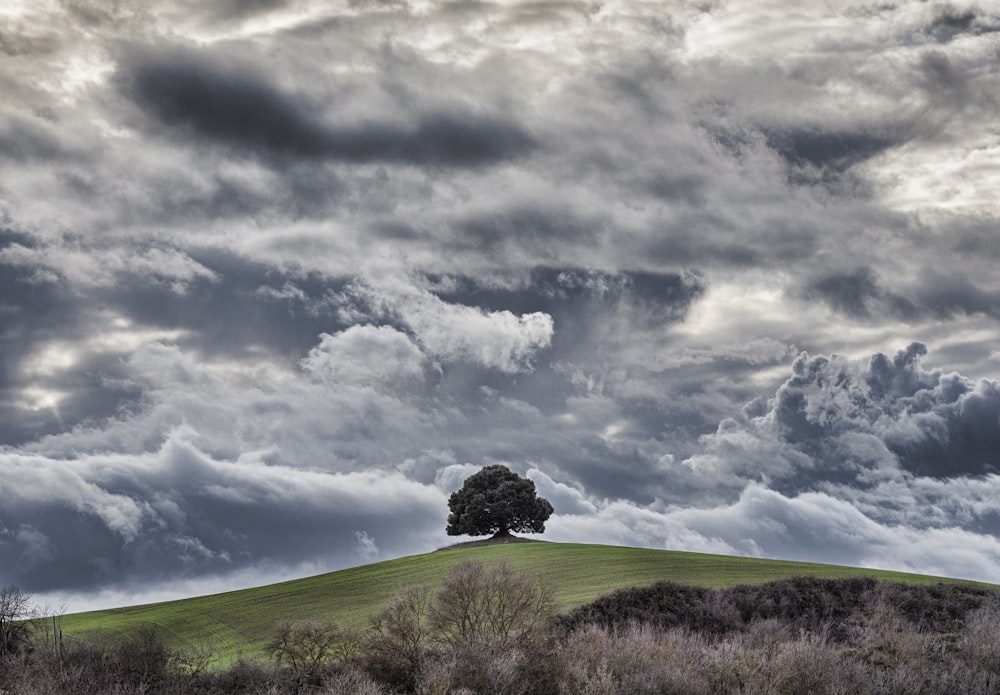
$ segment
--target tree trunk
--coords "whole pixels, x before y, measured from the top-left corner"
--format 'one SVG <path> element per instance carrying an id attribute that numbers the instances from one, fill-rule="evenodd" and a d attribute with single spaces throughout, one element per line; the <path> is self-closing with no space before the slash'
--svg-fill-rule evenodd
<path id="1" fill-rule="evenodd" d="M 495 533 L 492 537 L 493 540 L 509 538 L 513 537 L 509 530 L 510 529 L 501 529 Z"/>

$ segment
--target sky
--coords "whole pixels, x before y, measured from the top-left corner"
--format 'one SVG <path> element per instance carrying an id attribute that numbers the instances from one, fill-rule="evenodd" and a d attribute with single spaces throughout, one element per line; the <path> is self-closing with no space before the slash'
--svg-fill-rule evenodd
<path id="1" fill-rule="evenodd" d="M 460 539 L 445 535 L 448 496 L 482 466 L 499 463 L 530 479 L 555 508 L 542 539 L 828 562 L 1000 582 L 1000 91 L 1000 12 L 993 3 L 734 0 L 481 1 L 395 0 L 7 0 L 0 12 L 0 580 L 69 611 L 229 590 L 433 550 Z"/>

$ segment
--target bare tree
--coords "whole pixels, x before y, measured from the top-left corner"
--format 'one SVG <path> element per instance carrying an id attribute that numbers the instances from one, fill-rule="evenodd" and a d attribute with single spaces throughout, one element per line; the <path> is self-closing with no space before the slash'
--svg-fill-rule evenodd
<path id="1" fill-rule="evenodd" d="M 25 620 L 31 617 L 32 609 L 29 595 L 20 590 L 16 585 L 11 584 L 0 588 L 0 655 L 9 654 L 16 650 L 17 643 L 24 635 L 26 628 Z"/>
<path id="2" fill-rule="evenodd" d="M 357 639 L 352 633 L 342 630 L 334 622 L 310 622 L 297 624 L 285 621 L 278 626 L 272 639 L 266 646 L 278 662 L 287 665 L 295 673 L 296 677 L 303 681 L 316 677 L 324 666 L 331 662 L 345 659 L 356 649 Z"/>
<path id="3" fill-rule="evenodd" d="M 537 633 L 556 612 L 552 589 L 541 581 L 504 563 L 488 569 L 480 562 L 463 562 L 453 567 L 443 588 L 430 608 L 431 623 L 442 640 L 450 644 L 488 641 L 497 644 L 511 646 L 522 643 Z"/>
<path id="4" fill-rule="evenodd" d="M 184 646 L 173 650 L 173 663 L 180 668 L 183 673 L 192 678 L 196 678 L 210 671 L 218 656 L 216 646 L 213 640 L 209 640 L 197 643 L 191 642 Z"/>
<path id="5" fill-rule="evenodd" d="M 431 598 L 430 592 L 423 586 L 411 586 L 403 589 L 388 602 L 379 613 L 371 618 L 371 632 L 365 644 L 370 669 L 376 671 L 388 682 L 411 689 L 433 637 L 428 617 Z"/>
<path id="6" fill-rule="evenodd" d="M 541 662 L 533 655 L 552 653 L 550 624 L 555 612 L 552 589 L 540 580 L 505 563 L 488 568 L 479 562 L 463 562 L 453 567 L 441 590 L 433 595 L 425 587 L 408 587 L 395 596 L 372 621 L 372 632 L 365 644 L 365 666 L 370 674 L 391 686 L 410 692 L 422 684 L 420 692 L 444 692 L 443 688 L 458 688 L 453 692 L 508 692 L 494 687 L 497 666 L 509 676 L 515 671 L 529 681 L 545 681 L 539 669 L 532 670 L 532 663 Z M 556 692 L 542 688 L 532 692 Z M 528 692 L 519 688 L 509 692 Z"/>

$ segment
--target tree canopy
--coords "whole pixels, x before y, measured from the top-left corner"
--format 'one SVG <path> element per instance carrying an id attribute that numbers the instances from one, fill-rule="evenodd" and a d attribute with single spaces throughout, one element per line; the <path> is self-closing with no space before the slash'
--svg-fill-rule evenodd
<path id="1" fill-rule="evenodd" d="M 485 467 L 465 480 L 462 488 L 450 496 L 449 503 L 450 512 L 446 531 L 448 535 L 460 535 L 464 534 L 476 536 L 493 534 L 497 536 L 509 535 L 510 531 L 538 533 L 544 532 L 544 523 L 554 511 L 547 499 L 537 496 L 534 483 L 530 480 L 522 478 L 505 466 L 494 464 Z"/>

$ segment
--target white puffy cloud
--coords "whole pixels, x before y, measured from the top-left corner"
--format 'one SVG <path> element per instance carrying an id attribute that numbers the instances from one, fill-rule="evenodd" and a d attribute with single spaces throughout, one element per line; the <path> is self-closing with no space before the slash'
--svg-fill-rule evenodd
<path id="1" fill-rule="evenodd" d="M 465 479 L 479 471 L 481 467 L 468 463 L 462 464 L 453 464 L 445 465 L 437 470 L 434 477 L 434 483 L 441 490 L 447 494 L 459 490 L 462 486 Z"/>
<path id="2" fill-rule="evenodd" d="M 418 378 L 422 375 L 424 356 L 418 347 L 404 334 L 388 326 L 357 325 L 333 335 L 322 334 L 318 345 L 312 349 L 302 363 L 303 368 L 317 378 L 333 385 L 391 385 L 395 382 L 404 382 Z"/>
<path id="3" fill-rule="evenodd" d="M 550 345 L 554 330 L 553 318 L 544 312 L 530 312 L 519 316 L 507 310 L 486 312 L 480 308 L 447 302 L 429 291 L 406 282 L 381 279 L 353 287 L 353 293 L 372 304 L 383 314 L 394 315 L 413 332 L 416 340 L 429 355 L 444 361 L 465 361 L 510 374 L 531 371 L 536 353 Z"/>
<path id="4" fill-rule="evenodd" d="M 542 471 L 536 468 L 530 468 L 525 476 L 535 484 L 537 494 L 552 503 L 555 514 L 588 514 L 596 512 L 597 508 L 580 489 L 554 480 Z"/>

